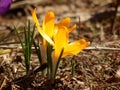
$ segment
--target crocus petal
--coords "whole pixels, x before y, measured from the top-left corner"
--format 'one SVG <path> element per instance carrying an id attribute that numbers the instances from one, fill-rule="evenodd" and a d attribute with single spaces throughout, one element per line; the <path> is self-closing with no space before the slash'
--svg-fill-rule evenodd
<path id="1" fill-rule="evenodd" d="M 46 34 L 40 26 L 39 22 L 36 15 L 36 9 L 34 9 L 32 13 L 33 20 L 35 23 L 38 30 L 42 37 L 46 40 L 52 45 L 54 45 L 54 43 L 50 37 Z"/>
<path id="2" fill-rule="evenodd" d="M 54 29 L 54 17 L 55 17 L 53 12 L 48 12 L 45 17 L 43 21 L 43 29 L 46 33 L 48 36 L 52 37 Z"/>
<path id="3" fill-rule="evenodd" d="M 75 23 L 72 27 L 68 28 L 68 31 L 69 33 L 76 29 L 76 25 Z"/>
<path id="4" fill-rule="evenodd" d="M 62 25 L 63 26 L 69 27 L 70 21 L 71 19 L 68 17 L 60 21 L 57 25 L 60 26 Z"/>
<path id="5" fill-rule="evenodd" d="M 56 30 L 55 35 L 54 33 L 53 39 L 55 43 L 54 47 L 54 51 L 52 53 L 52 68 L 53 76 L 55 74 L 56 64 L 57 66 L 59 55 L 60 57 L 60 52 L 61 54 L 62 50 L 64 47 L 68 42 L 68 31 L 66 27 L 63 26 L 58 28 L 57 26 Z"/>
<path id="6" fill-rule="evenodd" d="M 6 13 L 10 7 L 10 6 L 12 2 L 12 0 L 0 0 L 0 15 L 2 15 Z"/>
<path id="7" fill-rule="evenodd" d="M 34 22 L 35 22 L 36 26 L 40 26 L 39 22 L 36 15 L 36 8 L 35 8 L 32 13 L 32 17 Z"/>
<path id="8" fill-rule="evenodd" d="M 82 39 L 75 41 L 65 46 L 64 51 L 62 57 L 64 57 L 70 55 L 75 55 L 80 52 L 80 51 L 84 49 L 89 45 L 90 45 L 90 42 L 86 42 L 85 39 Z"/>
<path id="9" fill-rule="evenodd" d="M 71 27 L 69 27 L 71 19 L 68 17 L 62 20 L 56 25 L 57 27 L 62 26 L 64 26 L 68 28 L 68 32 L 70 33 L 71 32 L 76 28 L 76 24 L 75 24 Z"/>
<path id="10" fill-rule="evenodd" d="M 55 34 L 53 38 L 55 43 L 54 47 L 55 51 L 55 56 L 58 57 L 59 57 L 59 56 L 61 52 L 61 51 L 68 42 L 68 38 L 69 40 L 68 35 L 67 30 L 68 32 L 67 28 L 62 26 L 63 27 L 59 27 L 59 29 L 56 34 Z"/>

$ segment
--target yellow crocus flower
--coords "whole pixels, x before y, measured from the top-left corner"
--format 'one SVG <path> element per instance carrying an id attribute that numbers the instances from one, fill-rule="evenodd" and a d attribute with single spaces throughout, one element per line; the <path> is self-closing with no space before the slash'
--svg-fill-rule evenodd
<path id="1" fill-rule="evenodd" d="M 43 38 L 43 41 L 46 42 L 46 41 L 52 45 L 54 50 L 53 49 L 52 56 L 52 62 L 53 68 L 52 66 L 53 76 L 55 73 L 55 71 L 59 56 L 60 56 L 62 49 L 63 51 L 62 56 L 60 57 L 64 58 L 66 56 L 70 55 L 74 55 L 78 54 L 78 53 L 89 45 L 90 45 L 90 42 L 88 42 L 84 39 L 82 39 L 75 41 L 71 43 L 69 41 L 69 33 L 75 29 L 76 27 L 75 23 L 72 27 L 69 27 L 70 22 L 70 18 L 66 18 L 62 20 L 57 24 L 55 26 L 54 21 L 54 13 L 52 12 L 48 12 L 45 17 L 43 21 L 43 23 L 42 28 L 41 28 L 36 15 L 36 10 L 35 8 L 32 14 L 33 19 L 36 24 L 36 26 L 39 32 Z M 45 45 L 42 45 L 46 47 L 46 44 L 42 43 Z"/>

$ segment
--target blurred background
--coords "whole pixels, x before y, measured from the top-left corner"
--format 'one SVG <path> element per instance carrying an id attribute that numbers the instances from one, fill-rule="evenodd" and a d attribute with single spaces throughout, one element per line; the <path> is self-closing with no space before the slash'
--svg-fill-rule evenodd
<path id="1" fill-rule="evenodd" d="M 103 41 L 107 38 L 106 34 L 109 35 L 109 34 L 113 36 L 112 38 L 109 38 L 110 40 L 114 38 L 114 39 L 118 39 L 119 30 L 118 25 L 119 27 L 119 6 L 120 0 L 12 0 L 12 3 L 10 9 L 4 15 L 0 16 L 0 33 L 9 33 L 11 28 L 11 24 L 15 24 L 17 28 L 18 27 L 19 27 L 26 24 L 26 22 L 29 18 L 32 21 L 31 13 L 34 8 L 38 9 L 37 10 L 37 14 L 40 22 L 42 22 L 44 15 L 49 11 L 54 11 L 54 12 L 56 16 L 56 22 L 66 17 L 70 17 L 72 23 L 76 23 L 77 25 L 77 29 L 80 34 L 84 33 L 84 36 L 80 35 L 83 37 L 85 37 L 91 40 L 92 41 L 98 41 L 98 40 Z M 101 25 L 104 29 L 103 30 L 101 29 Z M 95 38 L 93 37 L 98 37 L 97 40 Z M 87 31 L 87 34 L 84 32 Z M 117 17 L 117 22 L 116 20 Z M 118 30 L 113 30 L 116 29 Z M 3 34 L 6 35 L 8 34 Z M 109 33 L 108 31 L 109 29 Z M 107 34 L 106 32 L 107 30 Z M 6 29 L 8 30 L 5 30 Z"/>
<path id="2" fill-rule="evenodd" d="M 75 30 L 71 33 L 70 34 L 70 39 L 73 40 L 77 40 L 81 38 L 85 38 L 86 40 L 91 42 L 91 43 L 90 47 L 94 47 L 89 49 L 82 52 L 73 58 L 75 60 L 76 64 L 75 71 L 76 69 L 76 75 L 74 79 L 68 77 L 68 73 L 69 75 L 71 70 L 70 64 L 71 65 L 70 61 L 66 62 L 68 61 L 63 60 L 61 66 L 62 68 L 66 68 L 68 66 L 69 68 L 60 71 L 60 73 L 64 81 L 66 86 L 67 85 L 69 86 L 73 89 L 70 90 L 76 89 L 74 90 L 80 90 L 80 89 L 80 87 L 85 89 L 81 89 L 81 90 L 104 90 L 100 89 L 99 88 L 101 83 L 101 88 L 107 87 L 108 83 L 110 83 L 114 81 L 116 82 L 120 82 L 120 75 L 118 75 L 119 77 L 118 78 L 114 80 L 116 73 L 120 72 L 120 52 L 119 54 L 120 46 L 120 0 L 12 0 L 12 3 L 9 9 L 5 14 L 0 16 L 0 48 L 3 49 L 7 48 L 11 50 L 10 56 L 9 56 L 7 60 L 6 58 L 0 59 L 0 65 L 1 63 L 0 71 L 5 74 L 8 78 L 9 79 L 13 79 L 17 77 L 23 76 L 24 68 L 25 68 L 23 62 L 21 63 L 23 55 L 19 52 L 21 52 L 19 46 L 20 48 L 19 42 L 16 35 L 14 31 L 13 25 L 15 25 L 21 35 L 23 35 L 23 27 L 27 25 L 28 20 L 30 20 L 32 25 L 34 24 L 32 20 L 32 16 L 31 14 L 34 8 L 38 9 L 37 10 L 37 15 L 40 22 L 42 23 L 43 19 L 43 18 L 48 11 L 52 11 L 54 12 L 56 17 L 55 16 L 56 23 L 66 17 L 70 17 L 71 19 L 71 25 L 76 23 L 77 27 L 76 30 Z M 32 67 L 35 68 L 38 64 L 35 59 L 36 59 L 34 52 L 32 54 Z M 108 84 L 110 88 L 116 84 Z M 13 58 L 11 53 L 15 53 Z M 39 77 L 40 81 L 38 82 L 44 81 Z M 110 89 L 111 90 L 120 90 L 115 88 L 114 89 Z M 120 87 L 120 83 L 116 83 L 119 85 L 118 88 Z M 100 49 L 96 47 L 100 45 Z M 73 88 L 75 87 L 79 88 L 77 89 Z M 91 87 L 86 89 L 86 88 L 87 87 Z M 94 88 L 92 89 L 91 88 L 92 86 Z M 113 78 L 109 77 L 113 76 Z M 65 89 L 63 90 L 67 90 L 69 89 Z M 0 0 L 1 3 L 2 0 Z M 63 73 L 64 76 L 62 76 Z M 104 84 L 107 83 L 107 85 Z M 109 89 L 103 89 L 107 90 Z M 17 56 L 19 57 L 14 57 Z M 11 63 L 6 63 L 9 62 Z M 21 71 L 18 70 L 20 69 Z"/>

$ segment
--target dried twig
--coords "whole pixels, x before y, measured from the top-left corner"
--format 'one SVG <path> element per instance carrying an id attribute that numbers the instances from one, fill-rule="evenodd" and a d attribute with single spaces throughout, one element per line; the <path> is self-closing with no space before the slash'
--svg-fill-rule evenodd
<path id="1" fill-rule="evenodd" d="M 84 50 L 116 50 L 120 51 L 120 48 L 114 48 L 108 47 L 96 46 L 89 46 L 91 47 L 88 47 Z M 5 49 L 12 49 L 17 48 L 21 49 L 23 48 L 19 45 L 13 46 L 9 46 L 1 45 L 0 48 Z M 32 49 L 35 49 L 33 46 Z"/>
<path id="2" fill-rule="evenodd" d="M 84 50 L 120 50 L 120 48 L 114 48 L 108 47 L 96 46 L 92 46 L 88 47 Z"/>

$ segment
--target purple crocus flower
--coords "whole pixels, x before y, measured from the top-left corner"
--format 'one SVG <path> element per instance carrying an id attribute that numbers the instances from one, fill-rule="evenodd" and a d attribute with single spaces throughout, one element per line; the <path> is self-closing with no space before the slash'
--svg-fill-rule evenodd
<path id="1" fill-rule="evenodd" d="M 10 6 L 12 2 L 12 0 L 0 0 L 0 15 L 2 15 L 6 13 L 10 7 Z"/>

